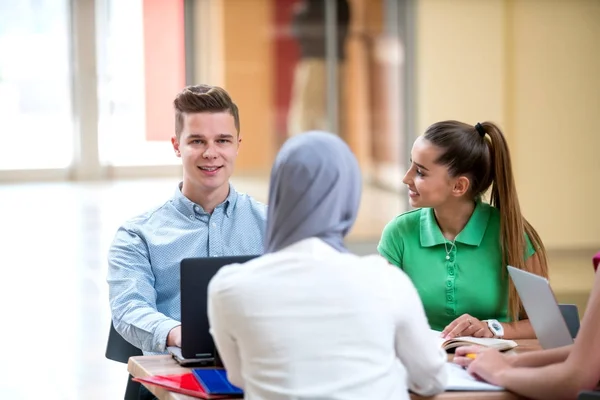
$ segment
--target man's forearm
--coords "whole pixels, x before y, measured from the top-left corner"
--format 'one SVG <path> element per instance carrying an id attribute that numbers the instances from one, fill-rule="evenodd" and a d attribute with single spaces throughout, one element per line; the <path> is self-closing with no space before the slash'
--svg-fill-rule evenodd
<path id="1" fill-rule="evenodd" d="M 124 338 L 135 346 L 144 351 L 161 353 L 166 351 L 168 334 L 172 329 L 180 324 L 180 322 L 168 318 L 163 314 L 155 311 L 151 311 L 141 314 L 139 313 L 134 313 L 127 315 L 120 321 L 116 321 L 115 328 Z"/>

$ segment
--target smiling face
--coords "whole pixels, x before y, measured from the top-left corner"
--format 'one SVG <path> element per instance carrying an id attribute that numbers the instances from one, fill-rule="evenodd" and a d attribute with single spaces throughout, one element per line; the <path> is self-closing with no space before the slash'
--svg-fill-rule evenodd
<path id="1" fill-rule="evenodd" d="M 229 185 L 229 179 L 233 172 L 241 139 L 238 135 L 233 116 L 228 111 L 222 112 L 212 112 L 184 113 L 182 129 L 178 139 L 175 135 L 172 139 L 173 147 L 177 156 L 182 158 L 183 170 L 183 193 L 194 193 L 204 196 L 218 195 L 224 199 L 228 195 Z"/>
<path id="2" fill-rule="evenodd" d="M 403 179 L 403 183 L 408 186 L 409 194 L 409 200 L 412 207 L 427 207 L 436 208 L 445 203 L 450 199 L 456 196 L 456 192 L 452 191 L 456 188 L 456 179 L 449 175 L 447 167 L 436 163 L 441 154 L 441 150 L 432 144 L 421 136 L 415 141 L 411 151 L 411 164 Z"/>

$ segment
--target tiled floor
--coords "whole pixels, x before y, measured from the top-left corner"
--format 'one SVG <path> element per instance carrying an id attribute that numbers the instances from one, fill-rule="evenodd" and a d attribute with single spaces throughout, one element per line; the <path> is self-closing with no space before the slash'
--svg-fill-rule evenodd
<path id="1" fill-rule="evenodd" d="M 58 183 L 11 185 L 0 186 L 0 252 L 2 263 L 0 286 L 1 317 L 0 342 L 4 344 L 0 374 L 0 398 L 17 400 L 43 397 L 47 399 L 122 399 L 127 372 L 125 365 L 105 360 L 104 353 L 110 318 L 107 299 L 106 270 L 106 252 L 114 233 L 121 222 L 130 217 L 164 201 L 175 191 L 175 182 L 169 179 L 92 183 Z M 349 239 L 357 252 L 374 252 L 375 243 L 384 224 L 402 210 L 403 203 L 398 196 L 373 188 L 366 188 L 359 219 Z M 592 273 L 588 254 L 557 255 L 551 255 L 552 282 L 560 300 L 575 300 L 582 308 L 592 282 Z M 240 179 L 234 182 L 239 190 L 249 193 L 266 202 L 267 184 L 262 180 Z"/>

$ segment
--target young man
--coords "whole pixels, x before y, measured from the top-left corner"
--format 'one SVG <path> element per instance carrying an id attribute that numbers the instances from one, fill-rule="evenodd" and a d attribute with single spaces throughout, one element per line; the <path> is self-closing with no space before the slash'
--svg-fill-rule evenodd
<path id="1" fill-rule="evenodd" d="M 185 88 L 174 100 L 176 123 L 175 134 L 171 140 L 175 154 L 183 160 L 183 181 L 178 185 L 173 197 L 161 206 L 128 221 L 119 228 L 109 251 L 109 266 L 108 277 L 110 305 L 115 329 L 128 341 L 148 354 L 164 353 L 167 346 L 181 346 L 179 265 L 183 258 L 235 255 L 262 254 L 266 223 L 266 206 L 246 195 L 237 192 L 229 183 L 241 141 L 238 109 L 226 91 L 218 87 L 199 85 Z"/>

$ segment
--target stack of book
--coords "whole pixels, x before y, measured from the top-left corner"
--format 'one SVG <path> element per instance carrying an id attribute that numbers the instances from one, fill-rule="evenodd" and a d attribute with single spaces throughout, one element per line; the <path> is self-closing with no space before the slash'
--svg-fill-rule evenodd
<path id="1" fill-rule="evenodd" d="M 156 385 L 171 391 L 202 399 L 226 399 L 243 398 L 243 391 L 239 388 L 231 384 L 227 379 L 226 372 L 224 369 L 207 368 L 195 368 L 191 372 L 177 375 L 158 375 L 146 377 L 135 378 L 132 380 L 145 384 Z"/>

